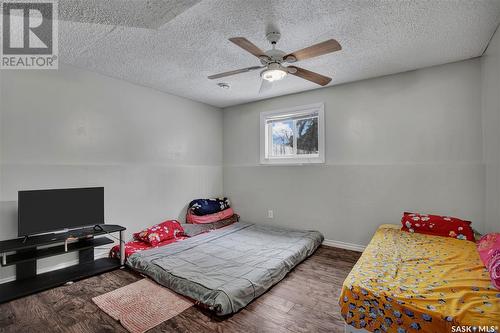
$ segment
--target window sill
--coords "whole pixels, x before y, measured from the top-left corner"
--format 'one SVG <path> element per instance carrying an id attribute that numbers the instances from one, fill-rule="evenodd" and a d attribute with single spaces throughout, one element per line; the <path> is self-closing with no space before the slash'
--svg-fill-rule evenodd
<path id="1" fill-rule="evenodd" d="M 283 159 L 269 160 L 265 159 L 267 160 L 262 160 L 260 161 L 260 165 L 267 166 L 297 166 L 318 165 L 325 164 L 325 161 L 321 159 L 306 160 L 294 159 Z"/>

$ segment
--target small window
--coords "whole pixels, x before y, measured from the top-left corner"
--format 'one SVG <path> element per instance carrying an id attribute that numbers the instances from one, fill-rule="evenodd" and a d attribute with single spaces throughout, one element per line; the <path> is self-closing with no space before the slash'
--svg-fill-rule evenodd
<path id="1" fill-rule="evenodd" d="M 324 163 L 325 159 L 324 150 L 324 108 L 323 103 L 297 107 L 284 110 L 280 110 L 261 113 L 260 122 L 261 120 L 260 147 L 261 163 L 266 164 L 294 164 L 317 163 Z"/>

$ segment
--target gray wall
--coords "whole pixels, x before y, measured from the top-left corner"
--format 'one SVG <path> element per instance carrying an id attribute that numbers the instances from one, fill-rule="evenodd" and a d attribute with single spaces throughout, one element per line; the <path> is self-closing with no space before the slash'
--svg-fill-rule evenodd
<path id="1" fill-rule="evenodd" d="M 1 136 L 2 128 L 2 124 L 3 104 L 4 97 L 3 86 L 3 74 L 5 71 L 0 70 L 0 206 L 1 208 L 2 196 L 2 168 L 3 170 L 2 163 L 2 140 Z M 1 219 L 0 221 L 0 226 L 1 224 Z"/>
<path id="2" fill-rule="evenodd" d="M 130 233 L 168 218 L 184 218 L 186 204 L 195 197 L 222 195 L 222 112 L 210 106 L 74 68 L 64 66 L 58 71 L 2 71 L 0 146 L 1 175 L 0 180 L 0 240 L 17 236 L 17 190 L 27 189 L 58 188 L 89 186 L 105 186 L 106 223 L 126 225 Z M 0 279 L 11 276 L 13 271 L 0 269 Z M 50 267 L 54 262 L 41 261 L 39 267 Z"/>
<path id="3" fill-rule="evenodd" d="M 376 228 L 382 223 L 398 223 L 402 211 L 414 211 L 453 215 L 472 220 L 476 229 L 483 230 L 484 210 L 484 166 L 482 162 L 481 91 L 480 60 L 474 59 L 400 74 L 271 99 L 224 109 L 224 193 L 232 199 L 235 209 L 248 221 L 321 230 L 327 239 L 362 245 L 367 244 Z M 259 166 L 259 112 L 313 103 L 325 102 L 326 134 L 326 164 L 311 166 Z M 267 212 L 274 209 L 274 219 L 267 219 Z"/>
<path id="4" fill-rule="evenodd" d="M 500 231 L 500 32 L 497 31 L 482 59 L 482 109 L 483 127 L 484 143 L 483 147 L 486 170 L 486 181 L 485 220 L 485 231 L 489 232 Z"/>

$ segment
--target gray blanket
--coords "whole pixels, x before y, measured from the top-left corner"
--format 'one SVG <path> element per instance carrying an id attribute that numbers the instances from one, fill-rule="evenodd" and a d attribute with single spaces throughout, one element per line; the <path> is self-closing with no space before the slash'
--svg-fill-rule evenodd
<path id="1" fill-rule="evenodd" d="M 138 252 L 129 257 L 127 263 L 131 268 L 147 275 L 162 285 L 199 302 L 219 315 L 226 315 L 238 311 L 282 279 L 295 266 L 313 253 L 323 240 L 323 236 L 319 232 L 294 230 L 244 223 L 240 222 L 220 229 L 159 248 Z"/>

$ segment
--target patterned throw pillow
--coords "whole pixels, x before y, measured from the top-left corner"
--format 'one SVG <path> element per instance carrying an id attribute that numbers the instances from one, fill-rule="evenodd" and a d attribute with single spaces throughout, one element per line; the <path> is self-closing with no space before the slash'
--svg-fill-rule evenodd
<path id="1" fill-rule="evenodd" d="M 125 253 L 125 257 L 126 259 L 133 254 L 140 251 L 155 248 L 148 243 L 142 241 L 134 240 L 133 241 L 127 242 L 124 247 Z M 158 243 L 157 247 L 161 247 L 187 238 L 188 237 L 180 236 L 175 238 L 171 239 Z M 109 254 L 110 258 L 120 258 L 120 245 L 116 245 L 111 249 Z"/>
<path id="2" fill-rule="evenodd" d="M 478 242 L 477 247 L 480 257 L 483 262 L 485 266 L 488 270 L 492 284 L 496 289 L 500 290 L 500 233 L 492 233 L 483 236 Z"/>
<path id="3" fill-rule="evenodd" d="M 167 240 L 175 238 L 182 235 L 184 231 L 182 227 L 178 221 L 174 220 L 168 220 L 137 233 L 134 233 L 133 236 L 135 240 L 142 241 L 150 244 L 151 246 L 156 247 L 160 243 Z"/>
<path id="4" fill-rule="evenodd" d="M 401 222 L 403 231 L 419 233 L 438 236 L 456 238 L 456 239 L 474 241 L 474 232 L 470 226 L 471 222 L 462 220 L 454 217 L 425 214 L 412 213 L 404 212 Z"/>
<path id="5" fill-rule="evenodd" d="M 481 237 L 477 244 L 477 248 L 480 256 L 485 266 L 487 266 L 490 260 L 493 255 L 493 253 L 500 249 L 500 233 L 491 233 L 485 235 Z"/>

